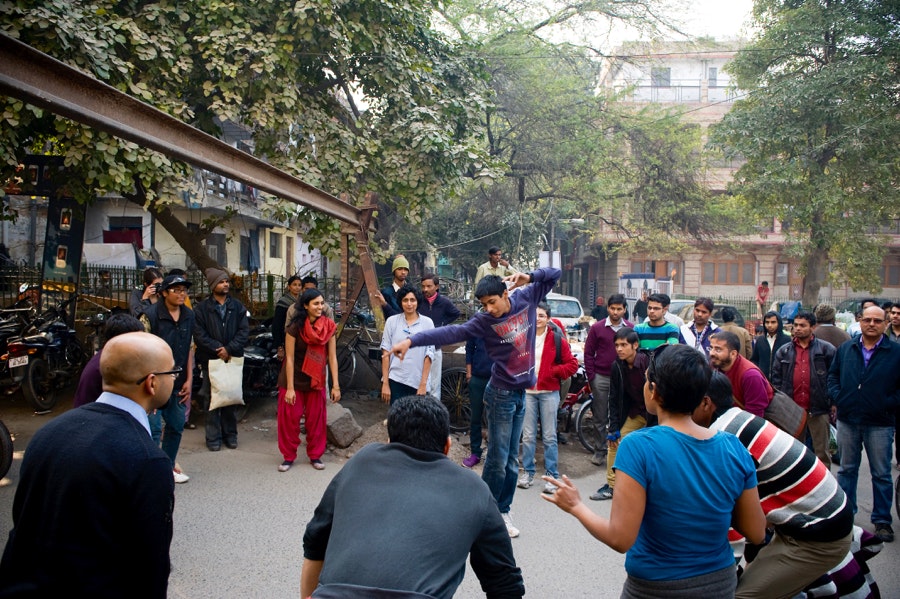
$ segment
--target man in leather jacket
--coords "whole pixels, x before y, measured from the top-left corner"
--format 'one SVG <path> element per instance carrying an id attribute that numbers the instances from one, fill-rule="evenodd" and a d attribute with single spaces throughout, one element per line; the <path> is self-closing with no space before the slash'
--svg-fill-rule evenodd
<path id="1" fill-rule="evenodd" d="M 792 332 L 792 342 L 784 345 L 778 349 L 774 356 L 771 377 L 772 385 L 794 399 L 797 404 L 808 411 L 808 429 L 812 440 L 814 453 L 825 465 L 830 467 L 831 462 L 829 450 L 830 438 L 829 422 L 833 408 L 827 389 L 827 375 L 836 351 L 833 345 L 814 336 L 811 329 L 816 323 L 815 315 L 810 312 L 801 312 L 795 317 Z"/>

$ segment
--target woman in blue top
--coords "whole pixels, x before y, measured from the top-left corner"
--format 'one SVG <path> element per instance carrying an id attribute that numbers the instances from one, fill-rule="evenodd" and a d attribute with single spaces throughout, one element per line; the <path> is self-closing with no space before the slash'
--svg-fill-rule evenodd
<path id="1" fill-rule="evenodd" d="M 726 535 L 731 525 L 754 544 L 764 540 L 765 518 L 760 506 L 754 461 L 736 437 L 704 429 L 692 421 L 691 414 L 705 396 L 712 373 L 704 355 L 685 345 L 664 345 L 653 351 L 644 388 L 646 411 L 659 417 L 659 426 L 636 431 L 621 441 L 615 463 L 617 484 L 609 519 L 598 516 L 582 503 L 577 489 L 565 475 L 561 481 L 543 477 L 558 487 L 557 494 L 542 497 L 575 516 L 594 537 L 620 552 L 627 552 L 625 566 L 628 575 L 620 597 L 630 599 L 659 598 L 734 597 L 736 582 L 735 561 Z"/>
<path id="2" fill-rule="evenodd" d="M 390 354 L 392 346 L 420 332 L 434 329 L 433 321 L 428 317 L 419 315 L 420 293 L 411 286 L 405 285 L 396 292 L 397 301 L 401 308 L 401 313 L 391 316 L 386 320 L 381 344 L 382 354 L 382 387 L 381 396 L 383 401 L 393 403 L 398 398 L 413 395 L 425 395 L 428 391 L 427 386 L 432 362 L 435 350 L 434 346 L 421 346 L 410 352 L 404 361 Z"/>

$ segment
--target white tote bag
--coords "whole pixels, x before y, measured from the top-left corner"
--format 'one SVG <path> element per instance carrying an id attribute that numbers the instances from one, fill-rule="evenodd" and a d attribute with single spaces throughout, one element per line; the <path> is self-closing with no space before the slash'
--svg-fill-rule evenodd
<path id="1" fill-rule="evenodd" d="M 210 404 L 209 409 L 213 410 L 232 405 L 244 405 L 242 394 L 243 357 L 232 357 L 228 362 L 218 359 L 209 361 L 208 371 L 210 379 Z"/>

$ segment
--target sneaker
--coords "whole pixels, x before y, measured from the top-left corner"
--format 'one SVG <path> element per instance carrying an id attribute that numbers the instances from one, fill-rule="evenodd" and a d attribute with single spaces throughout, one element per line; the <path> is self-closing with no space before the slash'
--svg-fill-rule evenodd
<path id="1" fill-rule="evenodd" d="M 508 533 L 511 538 L 515 538 L 519 536 L 520 532 L 513 524 L 511 518 L 511 513 L 502 513 L 501 515 L 506 526 Z"/>
<path id="2" fill-rule="evenodd" d="M 290 469 L 293 464 L 293 461 L 284 460 L 282 464 L 278 466 L 278 471 L 281 472 L 286 472 Z"/>
<path id="3" fill-rule="evenodd" d="M 321 459 L 314 459 L 309 461 L 311 462 L 310 463 L 314 469 L 319 470 L 324 470 L 325 466 Z"/>
<path id="4" fill-rule="evenodd" d="M 557 486 L 550 482 L 546 482 L 543 489 L 542 493 L 550 495 L 554 494 L 557 490 Z"/>
<path id="5" fill-rule="evenodd" d="M 522 475 L 517 484 L 518 488 L 526 489 L 530 488 L 533 484 L 534 480 L 534 475 L 526 473 Z"/>
<path id="6" fill-rule="evenodd" d="M 890 525 L 886 524 L 876 524 L 874 533 L 877 538 L 883 542 L 894 542 L 894 533 Z"/>
<path id="7" fill-rule="evenodd" d="M 481 462 L 481 458 L 476 455 L 472 454 L 463 460 L 462 465 L 467 468 L 472 468 Z"/>
<path id="8" fill-rule="evenodd" d="M 188 476 L 182 472 L 177 471 L 173 470 L 174 483 L 179 484 L 185 483 L 189 481 L 189 476 Z"/>
<path id="9" fill-rule="evenodd" d="M 602 452 L 595 452 L 591 458 L 591 463 L 599 467 L 606 466 L 607 454 Z"/>
<path id="10" fill-rule="evenodd" d="M 612 499 L 614 491 L 614 489 L 607 484 L 606 484 L 589 497 L 590 499 L 595 501 Z"/>

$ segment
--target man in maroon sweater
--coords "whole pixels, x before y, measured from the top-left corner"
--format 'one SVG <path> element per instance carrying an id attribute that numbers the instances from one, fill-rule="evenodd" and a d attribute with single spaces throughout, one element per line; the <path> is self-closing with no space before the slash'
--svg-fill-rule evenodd
<path id="1" fill-rule="evenodd" d="M 584 347 L 584 360 L 587 378 L 591 386 L 593 397 L 592 410 L 594 423 L 597 429 L 597 438 L 604 441 L 601 447 L 595 448 L 595 452 L 591 459 L 592 463 L 601 467 L 606 464 L 607 454 L 606 440 L 608 432 L 608 400 L 610 385 L 610 376 L 612 365 L 616 358 L 614 339 L 616 332 L 623 327 L 633 328 L 633 324 L 623 318 L 626 311 L 626 300 L 623 294 L 612 294 L 607 301 L 608 318 L 595 322 L 590 329 Z"/>
<path id="2" fill-rule="evenodd" d="M 710 353 L 709 357 L 711 366 L 723 372 L 732 384 L 735 405 L 759 417 L 764 417 L 765 411 L 774 395 L 774 391 L 762 371 L 752 362 L 740 354 L 741 343 L 739 338 L 733 333 L 721 329 L 710 336 Z"/>

